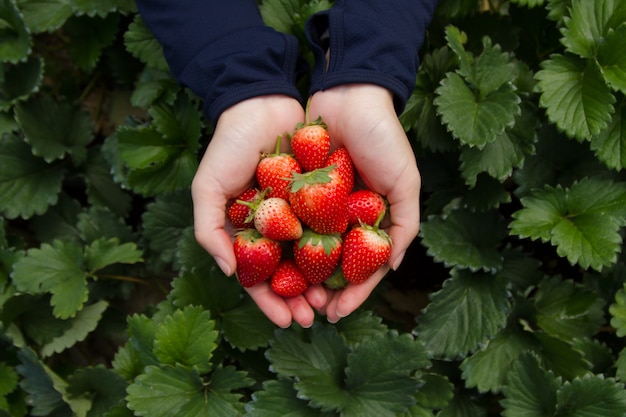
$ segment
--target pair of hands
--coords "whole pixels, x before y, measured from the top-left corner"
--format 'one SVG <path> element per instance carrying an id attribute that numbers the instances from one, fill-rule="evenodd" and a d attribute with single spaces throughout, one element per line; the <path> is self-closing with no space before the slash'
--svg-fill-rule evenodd
<path id="1" fill-rule="evenodd" d="M 271 321 L 283 328 L 290 326 L 293 320 L 305 328 L 311 326 L 314 320 L 314 310 L 326 315 L 329 322 L 335 322 L 356 310 L 368 297 L 390 268 L 396 269 L 402 261 L 406 250 L 419 231 L 419 196 L 421 181 L 413 152 L 394 110 L 392 94 L 387 90 L 373 85 L 353 84 L 333 88 L 313 94 L 309 107 L 309 115 L 312 121 L 320 115 L 328 125 L 333 149 L 345 145 L 352 158 L 358 175 L 367 187 L 387 197 L 390 207 L 390 223 L 386 229 L 393 241 L 390 261 L 362 284 L 350 285 L 340 290 L 330 290 L 321 285 L 313 285 L 301 296 L 285 299 L 273 293 L 267 282 L 246 289 L 258 306 Z M 304 109 L 297 100 L 286 96 L 270 95 L 245 100 L 224 111 L 219 119 L 212 139 L 200 164 L 191 188 L 194 207 L 194 225 L 196 239 L 213 257 L 224 273 L 229 276 L 237 271 L 232 242 L 233 231 L 225 216 L 226 204 L 252 184 L 260 153 L 273 151 L 277 134 L 293 131 L 296 125 L 305 119 Z M 283 141 L 284 151 L 288 151 L 288 141 Z"/>

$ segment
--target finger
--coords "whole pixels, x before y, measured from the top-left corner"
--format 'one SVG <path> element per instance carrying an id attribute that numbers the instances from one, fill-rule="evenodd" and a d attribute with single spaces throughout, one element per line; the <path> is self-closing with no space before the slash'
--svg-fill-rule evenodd
<path id="1" fill-rule="evenodd" d="M 383 267 L 361 284 L 349 284 L 342 290 L 335 293 L 332 299 L 329 303 L 326 309 L 327 318 L 329 322 L 334 323 L 354 312 L 358 308 L 363 304 L 387 273 L 389 269 L 388 265 Z"/>
<path id="2" fill-rule="evenodd" d="M 264 282 L 245 289 L 259 308 L 268 318 L 268 319 L 281 328 L 286 328 L 290 326 L 292 322 L 292 307 L 298 312 L 300 320 L 305 321 L 304 313 L 300 312 L 300 308 L 296 303 L 290 308 L 283 298 L 272 291 L 268 283 Z"/>
<path id="3" fill-rule="evenodd" d="M 311 307 L 315 309 L 320 312 L 324 310 L 327 304 L 330 299 L 329 292 L 323 285 L 312 285 L 305 291 L 304 296 Z"/>
<path id="4" fill-rule="evenodd" d="M 297 322 L 301 327 L 308 328 L 312 326 L 314 319 L 314 312 L 304 296 L 300 295 L 300 296 L 285 298 L 284 301 L 290 310 L 293 321 Z"/>

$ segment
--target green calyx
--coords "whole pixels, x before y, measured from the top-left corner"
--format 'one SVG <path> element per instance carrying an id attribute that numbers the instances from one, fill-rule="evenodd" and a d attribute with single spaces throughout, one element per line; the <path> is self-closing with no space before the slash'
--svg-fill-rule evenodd
<path id="1" fill-rule="evenodd" d="M 332 179 L 329 174 L 332 170 L 336 168 L 336 164 L 335 164 L 304 173 L 298 173 L 294 171 L 292 172 L 293 178 L 283 178 L 290 181 L 290 186 L 291 192 L 296 192 L 301 189 L 304 185 L 311 184 L 321 184 L 330 182 Z"/>
<path id="2" fill-rule="evenodd" d="M 298 243 L 298 248 L 301 249 L 309 243 L 313 246 L 317 246 L 322 245 L 323 248 L 326 255 L 330 255 L 333 249 L 335 249 L 341 241 L 341 236 L 338 234 L 321 234 L 314 231 L 310 229 L 306 229 L 303 234 Z"/>

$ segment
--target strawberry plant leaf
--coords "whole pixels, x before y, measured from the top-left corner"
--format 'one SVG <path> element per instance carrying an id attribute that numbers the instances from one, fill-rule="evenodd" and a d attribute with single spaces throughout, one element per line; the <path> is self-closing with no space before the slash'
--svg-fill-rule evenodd
<path id="1" fill-rule="evenodd" d="M 495 271 L 501 268 L 502 262 L 502 256 L 498 249 L 502 239 L 506 234 L 504 221 L 495 212 L 473 213 L 463 210 L 456 210 L 444 216 L 432 217 L 422 224 L 421 233 L 424 245 L 428 248 L 428 252 L 438 262 L 442 262 L 447 266 L 454 266 L 458 268 L 468 268 L 475 271 L 482 269 L 489 271 Z"/>
<path id="2" fill-rule="evenodd" d="M 0 16 L 2 16 L 2 24 L 3 40 L 0 44 L 0 62 L 5 62 L 16 63 L 25 59 L 31 51 L 32 43 L 28 30 L 14 1 L 8 0 L 2 0 L 0 3 Z"/>
<path id="3" fill-rule="evenodd" d="M 301 417 L 328 417 L 339 416 L 334 412 L 321 412 L 317 409 L 308 406 L 307 401 L 297 398 L 297 392 L 293 386 L 292 382 L 286 379 L 264 381 L 262 390 L 256 392 L 253 396 L 253 400 L 246 405 L 246 417 L 266 417 L 287 416 L 291 415 Z"/>
<path id="4" fill-rule="evenodd" d="M 477 212 L 486 212 L 500 208 L 501 204 L 509 203 L 511 200 L 511 195 L 505 188 L 504 183 L 486 174 L 482 173 L 477 176 L 475 185 L 470 189 L 465 190 L 462 196 L 458 200 L 461 207 L 466 207 L 468 211 Z"/>
<path id="5" fill-rule="evenodd" d="M 620 379 L 622 381 L 626 380 L 626 348 L 625 348 L 620 351 L 616 363 L 615 361 L 616 371 L 616 377 Z"/>
<path id="6" fill-rule="evenodd" d="M 202 123 L 201 125 L 202 115 L 196 104 L 188 94 L 179 94 L 176 99 L 172 104 L 161 102 L 149 108 L 149 113 L 157 130 L 168 140 L 185 140 L 189 149 L 195 151 L 198 147 L 198 143 L 201 133 Z"/>
<path id="7" fill-rule="evenodd" d="M 599 160 L 601 160 L 608 167 L 616 170 L 620 170 L 626 167 L 626 103 L 623 98 L 621 102 L 616 108 L 616 111 L 607 127 L 596 136 L 592 138 L 590 146 Z"/>
<path id="8" fill-rule="evenodd" d="M 15 285 L 21 291 L 36 294 L 48 292 L 52 293 L 51 303 L 55 317 L 65 319 L 75 316 L 87 300 L 88 294 L 87 281 L 86 283 L 87 274 L 83 269 L 85 261 L 82 248 L 74 243 L 56 240 L 51 244 L 43 243 L 40 248 L 29 249 L 25 257 L 18 260 L 14 266 L 12 277 Z"/>
<path id="9" fill-rule="evenodd" d="M 608 31 L 626 20 L 626 8 L 621 1 L 617 0 L 589 1 L 583 0 L 572 0 L 570 16 L 564 20 L 565 26 L 562 30 L 563 37 L 562 42 L 569 52 L 573 53 L 585 58 L 591 58 L 595 56 L 599 46 L 604 41 Z"/>
<path id="10" fill-rule="evenodd" d="M 544 5 L 544 0 L 511 0 L 512 3 L 515 3 L 521 5 L 519 6 L 523 6 L 531 8 L 539 6 Z"/>
<path id="11" fill-rule="evenodd" d="M 147 206 L 142 218 L 145 237 L 151 250 L 158 254 L 160 259 L 166 262 L 171 262 L 176 254 L 178 241 L 186 229 L 193 224 L 193 215 L 191 197 L 188 190 L 181 191 L 159 195 L 155 200 Z"/>
<path id="12" fill-rule="evenodd" d="M 157 329 L 157 322 L 144 315 L 134 315 L 127 318 L 129 338 L 125 347 L 116 353 L 113 363 L 114 369 L 122 375 L 126 380 L 131 380 L 141 374 L 146 367 L 158 365 L 158 361 L 153 351 L 155 336 Z"/>
<path id="13" fill-rule="evenodd" d="M 167 317 L 159 326 L 155 334 L 154 353 L 161 364 L 170 365 L 180 365 L 198 370 L 198 372 L 203 373 L 210 371 L 212 367 L 211 360 L 213 353 L 217 346 L 218 333 L 215 329 L 215 323 L 211 318 L 210 312 L 200 307 L 188 306 L 181 310 L 175 311 L 173 315 Z"/>
<path id="14" fill-rule="evenodd" d="M 557 393 L 557 415 L 567 413 L 567 415 L 574 417 L 596 416 L 611 417 L 622 417 L 626 408 L 626 391 L 623 384 L 617 383 L 611 378 L 606 378 L 601 375 L 585 375 L 584 377 L 565 382 L 561 388 Z"/>
<path id="15" fill-rule="evenodd" d="M 102 317 L 102 315 L 109 305 L 106 301 L 101 300 L 83 308 L 77 312 L 75 316 L 67 320 L 66 326 L 68 326 L 63 333 L 43 345 L 40 353 L 43 358 L 51 356 L 56 353 L 60 353 L 67 349 L 84 340 L 89 334 L 95 330 Z"/>
<path id="16" fill-rule="evenodd" d="M 493 141 L 504 132 L 506 128 L 514 125 L 516 116 L 520 114 L 519 99 L 512 84 L 503 84 L 501 88 L 485 96 L 477 97 L 476 92 L 471 89 L 457 73 L 449 73 L 436 91 L 437 96 L 434 102 L 437 107 L 438 113 L 451 132 L 462 144 L 481 148 Z"/>
<path id="17" fill-rule="evenodd" d="M 610 29 L 598 48 L 597 59 L 605 78 L 614 90 L 619 90 L 622 94 L 626 94 L 626 55 L 619 52 L 626 49 L 626 25 L 624 24 L 615 29 Z"/>
<path id="18" fill-rule="evenodd" d="M 244 298 L 238 305 L 222 312 L 220 324 L 224 339 L 228 341 L 232 346 L 242 350 L 253 350 L 267 346 L 271 338 L 276 327 L 259 309 L 257 305 L 249 298 Z"/>
<path id="19" fill-rule="evenodd" d="M 133 0 L 70 0 L 73 9 L 79 14 L 86 14 L 89 16 L 93 16 L 97 15 L 103 17 L 112 12 L 117 11 L 121 12 L 123 14 L 130 12 L 137 11 L 135 3 Z"/>
<path id="20" fill-rule="evenodd" d="M 108 209 L 95 206 L 78 214 L 78 221 L 76 222 L 75 227 L 80 235 L 82 241 L 90 244 L 101 238 L 110 239 L 115 238 L 124 243 L 132 242 L 134 238 L 133 232 L 127 224 Z"/>
<path id="21" fill-rule="evenodd" d="M 55 102 L 52 97 L 43 94 L 31 97 L 28 101 L 18 103 L 15 108 L 16 119 L 24 133 L 27 141 L 32 147 L 33 154 L 41 157 L 47 162 L 63 158 L 66 154 L 70 155 L 76 164 L 82 163 L 86 158 L 86 147 L 93 139 L 93 126 L 88 114 L 76 105 L 67 101 Z"/>
<path id="22" fill-rule="evenodd" d="M 197 371 L 180 366 L 170 367 L 163 367 L 149 366 L 127 389 L 127 399 L 129 408 L 135 411 L 135 415 L 148 415 L 152 417 L 166 417 L 175 415 L 181 417 L 211 416 L 235 417 L 240 416 L 243 406 L 239 401 L 241 395 L 232 393 L 231 390 L 245 387 L 251 384 L 251 380 L 245 377 L 244 373 L 236 371 L 231 368 L 218 368 L 211 374 L 210 389 L 206 387 L 204 381 Z"/>
<path id="23" fill-rule="evenodd" d="M 84 169 L 84 176 L 87 189 L 87 197 L 90 204 L 94 206 L 102 206 L 106 207 L 119 216 L 124 216 L 131 210 L 131 198 L 130 194 L 121 188 L 120 185 L 115 183 L 110 171 L 112 171 L 99 147 L 97 150 L 89 150 Z"/>
<path id="24" fill-rule="evenodd" d="M 548 333 L 566 340 L 580 339 L 594 335 L 604 322 L 604 302 L 593 293 L 575 285 L 572 281 L 562 281 L 556 278 L 549 278 L 541 281 L 534 297 L 536 312 L 536 322 L 538 326 Z"/>
<path id="25" fill-rule="evenodd" d="M 180 308 L 190 305 L 197 306 L 201 306 L 216 313 L 226 311 L 234 308 L 241 303 L 242 297 L 241 287 L 236 279 L 230 279 L 224 276 L 216 266 L 212 266 L 209 270 L 200 269 L 189 271 L 185 271 L 172 281 L 172 289 L 170 296 L 174 305 Z M 214 318 L 220 315 L 214 314 Z"/>
<path id="26" fill-rule="evenodd" d="M 535 191 L 521 200 L 524 207 L 512 215 L 514 219 L 511 223 L 511 234 L 552 243 L 557 249 L 559 255 L 565 257 L 573 264 L 577 263 L 582 267 L 598 270 L 615 262 L 622 240 L 618 230 L 624 225 L 623 217 L 626 200 L 626 184 L 614 183 L 608 180 L 592 179 L 585 179 L 573 184 L 568 190 L 561 187 L 547 187 Z"/>
<path id="27" fill-rule="evenodd" d="M 609 310 L 611 317 L 611 325 L 616 329 L 616 333 L 618 337 L 622 337 L 626 336 L 626 283 L 623 288 L 616 292 L 615 296 L 614 303 L 610 305 Z"/>
<path id="28" fill-rule="evenodd" d="M 13 367 L 8 365 L 3 362 L 0 362 L 0 396 L 4 396 L 12 392 L 18 385 L 19 377 L 16 371 Z"/>
<path id="29" fill-rule="evenodd" d="M 536 73 L 535 77 L 538 81 L 537 86 L 541 94 L 540 99 L 540 105 L 545 108 L 549 119 L 569 136 L 581 140 L 589 139 L 607 127 L 614 109 L 613 105 L 616 100 L 605 81 L 600 68 L 595 60 L 584 60 L 570 54 L 564 55 L 554 54 L 548 60 L 542 61 L 541 70 Z"/>
<path id="30" fill-rule="evenodd" d="M 224 280 L 223 274 L 221 274 L 214 268 L 216 264 L 213 258 L 196 240 L 193 226 L 189 226 L 182 231 L 177 243 L 177 249 L 174 261 L 176 269 L 180 271 L 182 276 L 185 272 L 190 272 L 194 275 L 204 275 L 206 282 L 206 277 L 217 277 L 213 280 L 208 280 L 222 283 L 226 283 L 223 289 L 215 293 L 220 297 L 209 297 L 213 291 L 207 289 L 202 297 L 196 297 L 201 304 L 203 299 L 210 299 L 219 303 L 220 301 L 212 299 L 217 298 L 221 300 L 232 300 L 231 294 L 240 294 L 240 288 L 235 283 Z M 193 294 L 197 291 L 204 292 L 200 287 L 195 290 L 192 290 L 185 293 L 192 299 L 196 298 Z M 234 291 L 230 291 L 225 288 L 231 288 Z M 198 281 L 199 284 L 204 281 Z"/>
<path id="31" fill-rule="evenodd" d="M 70 375 L 68 379 L 67 393 L 73 397 L 79 397 L 88 398 L 91 403 L 91 407 L 85 417 L 94 417 L 105 416 L 107 411 L 123 400 L 126 394 L 125 388 L 127 384 L 117 373 L 100 365 L 100 366 L 82 368 Z"/>
<path id="32" fill-rule="evenodd" d="M 416 396 L 416 401 L 419 406 L 430 409 L 442 409 L 447 406 L 454 396 L 454 386 L 447 377 L 437 373 L 424 373 L 420 375 L 421 385 Z"/>
<path id="33" fill-rule="evenodd" d="M 34 34 L 46 32 L 52 32 L 60 28 L 73 13 L 70 0 L 50 0 L 43 2 L 39 0 L 17 0 L 17 4 L 28 29 Z"/>
<path id="34" fill-rule="evenodd" d="M 170 73 L 169 67 L 163 55 L 163 49 L 160 43 L 154 37 L 139 14 L 137 14 L 127 30 L 124 34 L 124 40 L 127 51 L 149 67 L 166 73 Z"/>
<path id="35" fill-rule="evenodd" d="M 533 352 L 540 362 L 541 366 L 552 371 L 558 376 L 566 380 L 571 380 L 589 373 L 592 364 L 583 356 L 583 352 L 575 348 L 570 341 L 563 340 L 543 332 L 534 332 L 533 334 L 537 342 L 533 349 Z"/>
<path id="36" fill-rule="evenodd" d="M 0 201 L 0 209 L 8 219 L 20 217 L 29 218 L 36 214 L 43 214 L 49 206 L 56 204 L 64 176 L 64 170 L 58 166 L 46 164 L 44 160 L 33 155 L 28 145 L 12 135 L 5 135 L 0 140 L 0 193 L 3 197 Z"/>
<path id="37" fill-rule="evenodd" d="M 458 390 L 453 398 L 446 407 L 437 413 L 437 417 L 484 417 L 487 413 L 483 406 L 479 405 L 469 392 L 460 390 Z"/>
<path id="38" fill-rule="evenodd" d="M 352 347 L 369 340 L 373 337 L 385 335 L 389 330 L 380 317 L 367 310 L 359 310 L 337 322 L 335 326 L 348 345 Z"/>
<path id="39" fill-rule="evenodd" d="M 466 270 L 453 270 L 450 278 L 444 282 L 443 288 L 431 296 L 431 302 L 424 310 L 416 330 L 425 344 L 428 351 L 436 357 L 451 359 L 464 356 L 473 351 L 493 337 L 505 326 L 510 304 L 507 294 L 506 282 L 492 275 L 484 273 L 471 273 Z"/>
<path id="40" fill-rule="evenodd" d="M 103 50 L 114 42 L 118 30 L 119 18 L 119 14 L 110 14 L 103 18 L 97 17 L 79 16 L 68 19 L 63 29 L 71 39 L 71 43 L 68 46 L 68 51 L 71 57 L 78 67 L 87 72 L 94 69 L 99 60 Z"/>
<path id="41" fill-rule="evenodd" d="M 41 85 L 43 77 L 43 61 L 37 57 L 30 56 L 27 60 L 11 65 L 5 65 L 0 78 L 0 89 L 3 93 L 0 97 L 0 111 L 7 111 L 18 102 L 26 100 L 32 94 L 38 90 Z"/>
<path id="42" fill-rule="evenodd" d="M 556 415 L 557 392 L 561 384 L 560 379 L 555 377 L 554 374 L 541 368 L 537 360 L 530 354 L 526 354 L 513 364 L 511 370 L 508 374 L 506 384 L 503 388 L 504 399 L 500 402 L 504 409 L 502 416 L 507 417 L 531 417 Z"/>
<path id="43" fill-rule="evenodd" d="M 78 243 L 82 240 L 79 232 L 76 227 L 76 223 L 81 210 L 80 203 L 63 193 L 59 197 L 57 204 L 48 209 L 43 215 L 35 217 L 31 219 L 32 227 L 33 232 L 41 242 L 51 243 L 55 240 L 70 241 Z"/>
<path id="44" fill-rule="evenodd" d="M 85 250 L 85 258 L 87 270 L 92 274 L 110 265 L 118 263 L 133 264 L 142 261 L 142 251 L 138 250 L 134 242 L 120 243 L 118 238 L 101 238 L 91 243 Z"/>

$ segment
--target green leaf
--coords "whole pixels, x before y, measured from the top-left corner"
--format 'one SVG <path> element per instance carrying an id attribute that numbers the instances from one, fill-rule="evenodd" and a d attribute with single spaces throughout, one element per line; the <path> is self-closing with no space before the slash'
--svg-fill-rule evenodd
<path id="1" fill-rule="evenodd" d="M 519 6 L 523 6 L 531 8 L 543 5 L 544 4 L 544 0 L 512 0 L 512 3 L 515 3 L 521 5 Z"/>
<path id="2" fill-rule="evenodd" d="M 626 379 L 626 348 L 625 348 L 620 351 L 617 359 L 615 363 L 616 368 L 616 377 L 620 379 L 621 381 L 625 381 Z"/>
<path id="3" fill-rule="evenodd" d="M 605 0 L 599 1 L 577 0 L 573 0 L 571 6 L 571 11 L 569 17 L 565 20 L 565 27 L 561 30 L 564 36 L 562 42 L 566 47 L 568 51 L 586 58 L 594 57 L 599 47 L 604 41 L 609 29 L 614 28 L 626 20 L 626 8 L 620 0 Z"/>
<path id="4" fill-rule="evenodd" d="M 32 43 L 28 30 L 14 1 L 10 0 L 0 0 L 0 15 L 2 19 L 0 27 L 0 62 L 5 62 L 16 63 L 25 59 L 31 51 Z"/>
<path id="5" fill-rule="evenodd" d="M 155 335 L 154 352 L 160 363 L 168 365 L 180 365 L 196 369 L 201 373 L 208 372 L 212 367 L 210 360 L 217 345 L 218 332 L 214 329 L 215 323 L 211 318 L 210 313 L 200 307 L 188 306 L 182 310 L 178 310 L 171 316 L 167 317 L 157 330 Z"/>
<path id="6" fill-rule="evenodd" d="M 93 140 L 92 125 L 89 115 L 78 106 L 67 101 L 56 102 L 50 96 L 42 94 L 22 103 L 18 103 L 15 108 L 16 118 L 26 137 L 26 141 L 32 146 L 33 154 L 41 157 L 48 162 L 63 158 L 68 153 L 77 164 L 86 159 L 86 146 Z"/>
<path id="7" fill-rule="evenodd" d="M 457 391 L 454 397 L 444 409 L 437 413 L 437 417 L 487 417 L 487 411 L 480 405 L 475 397 L 473 397 L 471 393 L 466 391 Z"/>
<path id="8" fill-rule="evenodd" d="M 623 224 L 624 209 L 626 205 L 626 184 L 614 183 L 608 180 L 592 179 L 583 179 L 567 189 L 560 187 L 555 188 L 547 186 L 543 189 L 536 190 L 528 196 L 521 199 L 523 208 L 513 214 L 514 219 L 511 223 L 511 234 L 552 243 L 556 247 L 559 255 L 565 257 L 573 264 L 577 263 L 584 268 L 592 268 L 598 270 L 615 262 L 622 243 L 619 229 Z"/>
<path id="9" fill-rule="evenodd" d="M 70 0 L 49 0 L 45 1 L 37 0 L 17 0 L 17 4 L 23 16 L 24 21 L 29 30 L 34 34 L 46 32 L 52 32 L 60 28 L 73 13 L 72 8 L 70 4 Z"/>
<path id="10" fill-rule="evenodd" d="M 18 384 L 19 377 L 14 367 L 8 365 L 0 361 L 0 397 L 5 396 L 13 391 L 17 388 Z"/>
<path id="11" fill-rule="evenodd" d="M 581 378 L 578 378 L 570 382 L 565 382 L 557 394 L 557 415 L 566 415 L 574 417 L 600 416 L 605 417 L 623 417 L 626 409 L 626 391 L 623 384 L 618 384 L 613 379 L 605 377 L 601 375 L 587 375 Z"/>
<path id="12" fill-rule="evenodd" d="M 537 87 L 541 93 L 540 100 L 540 105 L 545 108 L 549 119 L 569 136 L 581 140 L 589 139 L 607 127 L 614 109 L 613 105 L 616 100 L 605 80 L 595 59 L 586 61 L 571 55 L 563 55 L 555 54 L 541 63 L 542 69 L 536 73 L 535 77 L 538 81 Z"/>
<path id="13" fill-rule="evenodd" d="M 560 380 L 551 373 L 542 369 L 536 359 L 528 353 L 514 363 L 508 375 L 506 384 L 503 389 L 504 399 L 500 402 L 504 409 L 502 416 L 507 417 L 540 417 L 556 415 L 557 392 L 561 385 Z"/>
<path id="14" fill-rule="evenodd" d="M 148 205 L 142 216 L 143 223 L 144 235 L 148 242 L 150 249 L 159 254 L 160 258 L 165 262 L 169 262 L 173 260 L 177 249 L 177 243 L 184 231 L 193 224 L 193 215 L 191 197 L 188 190 L 159 195 L 156 200 Z"/>
<path id="15" fill-rule="evenodd" d="M 96 150 L 89 150 L 84 169 L 84 176 L 87 187 L 88 201 L 92 206 L 99 206 L 106 207 L 119 216 L 124 216 L 130 211 L 132 203 L 130 194 L 115 183 L 111 173 L 111 168 L 98 147 Z"/>
<path id="16" fill-rule="evenodd" d="M 109 238 L 111 239 L 100 238 L 89 245 L 85 250 L 85 256 L 87 268 L 91 274 L 110 265 L 118 263 L 131 264 L 142 261 L 142 251 L 137 248 L 135 243 L 131 242 L 120 244 L 118 238 Z"/>
<path id="17" fill-rule="evenodd" d="M 501 392 L 505 384 L 511 369 L 523 353 L 528 351 L 528 348 L 535 343 L 531 335 L 516 326 L 502 330 L 479 351 L 468 357 L 461 363 L 460 367 L 465 383 L 468 388 L 476 388 L 481 392 L 488 392 L 497 393 Z"/>
<path id="18" fill-rule="evenodd" d="M 591 363 L 583 356 L 583 352 L 574 347 L 570 342 L 558 338 L 543 332 L 533 332 L 534 336 L 537 342 L 533 349 L 534 353 L 541 363 L 541 366 L 552 371 L 558 376 L 566 380 L 570 380 L 588 374 L 591 368 Z"/>
<path id="19" fill-rule="evenodd" d="M 40 58 L 31 56 L 28 59 L 13 65 L 5 65 L 3 77 L 0 77 L 0 91 L 2 91 L 2 95 L 0 95 L 0 111 L 7 111 L 18 102 L 26 100 L 29 96 L 37 91 L 41 86 L 43 75 L 43 62 Z"/>
<path id="20" fill-rule="evenodd" d="M 114 406 L 122 401 L 126 394 L 126 383 L 121 377 L 111 369 L 107 369 L 103 366 L 97 366 L 93 367 L 84 367 L 79 369 L 68 378 L 68 383 L 67 392 L 73 397 L 83 397 L 89 399 L 91 406 L 85 417 L 101 417 Z"/>
<path id="21" fill-rule="evenodd" d="M 2 197 L 0 201 L 0 209 L 8 219 L 13 219 L 18 217 L 29 218 L 36 214 L 43 214 L 50 205 L 54 205 L 57 201 L 61 189 L 64 172 L 61 167 L 48 164 L 40 158 L 33 156 L 29 146 L 12 135 L 4 135 L 0 140 L 0 193 Z"/>
<path id="22" fill-rule="evenodd" d="M 431 302 L 424 310 L 419 319 L 419 323 L 416 329 L 420 338 L 425 344 L 428 351 L 436 357 L 451 359 L 464 356 L 484 344 L 506 325 L 507 316 L 510 306 L 505 282 L 492 275 L 484 273 L 471 273 L 465 270 L 453 270 L 451 278 L 445 281 L 442 289 L 431 295 Z"/>
<path id="23" fill-rule="evenodd" d="M 417 394 L 416 397 L 417 404 L 425 408 L 432 409 L 441 409 L 446 407 L 454 397 L 454 386 L 447 377 L 436 373 L 427 373 L 420 375 L 421 385 Z"/>
<path id="24" fill-rule="evenodd" d="M 214 275 L 212 271 L 216 264 L 213 258 L 196 240 L 193 226 L 188 226 L 182 233 L 178 241 L 177 250 L 174 261 L 175 263 L 174 267 L 180 270 L 181 274 L 188 272 L 195 274 L 208 275 Z M 217 279 L 224 282 L 228 282 L 224 278 L 222 273 Z M 191 298 L 195 298 L 190 291 L 189 294 Z M 222 299 L 222 293 L 219 297 L 211 297 Z M 225 299 L 231 299 L 229 296 Z M 235 285 L 230 286 L 235 288 Z M 241 291 L 235 291 L 238 293 Z"/>
<path id="25" fill-rule="evenodd" d="M 198 142 L 201 135 L 201 126 L 202 115 L 196 103 L 190 98 L 188 94 L 179 94 L 173 104 L 165 102 L 160 102 L 149 108 L 149 113 L 157 130 L 168 140 L 186 141 L 189 149 L 195 151 L 198 147 Z"/>
<path id="26" fill-rule="evenodd" d="M 534 298 L 537 311 L 536 315 L 537 325 L 549 334 L 568 340 L 589 337 L 595 334 L 604 322 L 604 303 L 597 295 L 576 285 L 571 281 L 562 281 L 556 278 L 548 278 L 540 282 Z"/>
<path id="27" fill-rule="evenodd" d="M 150 31 L 139 14 L 136 14 L 133 21 L 129 26 L 129 29 L 124 35 L 125 46 L 130 53 L 148 66 L 155 69 L 169 73 L 169 67 L 163 55 L 163 49 L 161 45 Z"/>
<path id="28" fill-rule="evenodd" d="M 618 291 L 615 295 L 615 302 L 609 306 L 609 310 L 611 317 L 611 325 L 616 328 L 616 332 L 617 336 L 622 337 L 626 336 L 626 283 L 623 288 Z"/>
<path id="29" fill-rule="evenodd" d="M 457 55 L 459 67 L 459 73 L 463 78 L 468 79 L 471 77 L 472 71 L 472 66 L 474 63 L 474 57 L 470 52 L 466 51 L 464 46 L 467 42 L 467 34 L 456 27 L 448 24 L 445 29 L 445 35 L 448 47 Z"/>
<path id="30" fill-rule="evenodd" d="M 137 11 L 134 0 L 70 0 L 73 8 L 79 14 L 86 14 L 90 16 L 98 15 L 98 16 L 103 17 L 112 12 L 118 11 L 124 14 L 131 12 Z"/>
<path id="31" fill-rule="evenodd" d="M 148 366 L 158 365 L 158 361 L 153 351 L 155 336 L 157 329 L 157 323 L 144 315 L 132 315 L 127 318 L 129 338 L 127 343 L 124 348 L 117 353 L 113 362 L 114 369 L 120 373 L 126 380 L 131 380 L 143 372 L 144 368 Z"/>
<path id="32" fill-rule="evenodd" d="M 210 385 L 206 386 L 197 372 L 180 366 L 174 367 L 161 367 L 151 366 L 127 388 L 127 399 L 129 408 L 135 411 L 137 416 L 164 417 L 176 416 L 181 417 L 214 416 L 227 417 L 239 417 L 243 406 L 239 402 L 240 396 L 229 391 L 247 386 L 251 381 L 230 368 L 221 368 L 212 373 Z"/>
<path id="33" fill-rule="evenodd" d="M 61 352 L 73 346 L 78 342 L 83 341 L 89 334 L 95 330 L 104 312 L 108 306 L 108 302 L 101 300 L 83 308 L 73 317 L 66 321 L 67 329 L 61 334 L 42 346 L 41 351 L 41 356 L 45 358 Z"/>
<path id="34" fill-rule="evenodd" d="M 428 248 L 428 253 L 434 257 L 435 261 L 442 262 L 447 266 L 454 266 L 458 268 L 468 268 L 474 271 L 480 270 L 495 271 L 501 268 L 502 262 L 502 256 L 497 248 L 506 234 L 504 221 L 495 212 L 471 213 L 465 210 L 455 210 L 447 215 L 439 217 L 431 217 L 420 226 L 424 245 Z"/>
<path id="35" fill-rule="evenodd" d="M 43 243 L 40 248 L 29 249 L 26 256 L 18 260 L 14 266 L 12 277 L 14 283 L 19 290 L 35 294 L 48 292 L 52 293 L 51 304 L 54 308 L 53 312 L 56 317 L 64 319 L 75 316 L 87 300 L 88 295 L 87 280 L 87 273 L 83 270 L 85 260 L 81 248 L 72 242 L 63 242 L 56 240 L 51 244 Z"/>
<path id="36" fill-rule="evenodd" d="M 331 417 L 336 414 L 326 413 L 322 413 L 317 409 L 308 406 L 307 401 L 299 399 L 291 381 L 287 379 L 279 379 L 277 380 L 267 380 L 263 382 L 263 389 L 255 392 L 252 401 L 246 404 L 246 417 L 274 417 L 278 416 L 285 417 Z"/>
<path id="37" fill-rule="evenodd" d="M 78 67 L 87 72 L 93 70 L 98 62 L 103 50 L 114 42 L 118 30 L 119 18 L 119 14 L 110 14 L 103 18 L 97 17 L 79 16 L 69 19 L 64 26 L 64 30 L 70 38 L 70 42 L 67 48 L 71 57 Z"/>
<path id="38" fill-rule="evenodd" d="M 80 243 L 81 237 L 76 225 L 78 217 L 82 210 L 81 205 L 77 200 L 73 199 L 65 193 L 61 193 L 59 197 L 59 201 L 42 215 L 34 217 L 30 220 L 30 227 L 40 242 L 51 243 L 55 240 L 72 241 L 76 243 Z"/>
<path id="39" fill-rule="evenodd" d="M 626 55 L 622 53 L 626 48 L 626 24 L 623 24 L 614 30 L 610 29 L 606 36 L 600 44 L 598 50 L 597 60 L 602 70 L 604 77 L 614 90 L 619 90 L 622 94 L 626 94 Z"/>
<path id="40" fill-rule="evenodd" d="M 511 195 L 505 186 L 505 182 L 496 179 L 484 173 L 480 173 L 476 178 L 476 182 L 471 188 L 464 191 L 457 201 L 459 207 L 463 207 L 472 212 L 487 212 L 498 209 L 503 204 L 511 203 Z"/>
<path id="41" fill-rule="evenodd" d="M 232 346 L 241 350 L 254 349 L 267 346 L 271 338 L 276 327 L 259 309 L 257 305 L 249 298 L 245 298 L 242 302 L 236 306 L 222 311 L 220 323 L 222 335 Z"/>
<path id="42" fill-rule="evenodd" d="M 591 139 L 590 147 L 595 153 L 598 159 L 602 161 L 608 167 L 619 171 L 626 167 L 626 103 L 622 100 L 611 120 L 608 126 L 596 136 Z"/>
<path id="43" fill-rule="evenodd" d="M 449 73 L 436 91 L 437 96 L 434 101 L 442 120 L 454 136 L 464 145 L 481 148 L 493 141 L 504 132 L 506 128 L 514 125 L 516 116 L 520 114 L 520 99 L 512 84 L 504 84 L 497 90 L 485 96 L 477 96 L 476 92 L 471 89 L 457 73 Z"/>
<path id="44" fill-rule="evenodd" d="M 382 318 L 371 311 L 364 309 L 360 309 L 339 321 L 334 325 L 341 335 L 346 341 L 349 346 L 353 347 L 361 343 L 367 343 L 371 338 L 384 335 L 389 331 L 386 325 L 382 323 Z"/>

